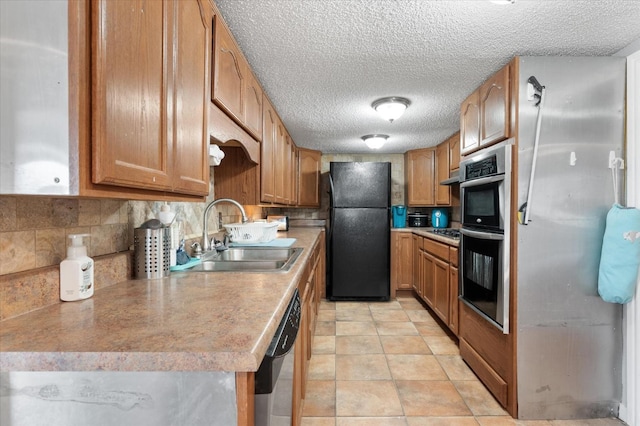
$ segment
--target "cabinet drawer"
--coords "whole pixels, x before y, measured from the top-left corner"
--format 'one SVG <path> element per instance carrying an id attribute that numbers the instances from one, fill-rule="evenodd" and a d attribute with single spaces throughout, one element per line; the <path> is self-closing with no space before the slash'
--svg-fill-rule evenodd
<path id="1" fill-rule="evenodd" d="M 423 244 L 424 250 L 435 256 L 448 262 L 449 260 L 449 246 L 435 241 L 428 238 L 424 238 Z"/>
<path id="2" fill-rule="evenodd" d="M 449 247 L 449 261 L 451 265 L 451 266 L 458 267 L 459 263 L 459 259 L 458 257 L 459 253 L 458 248 L 454 247 Z"/>

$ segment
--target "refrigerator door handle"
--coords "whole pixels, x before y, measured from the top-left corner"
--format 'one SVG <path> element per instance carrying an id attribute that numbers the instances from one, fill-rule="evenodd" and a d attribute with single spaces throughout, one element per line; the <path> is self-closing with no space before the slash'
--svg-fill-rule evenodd
<path id="1" fill-rule="evenodd" d="M 330 210 L 329 227 L 328 240 L 331 241 L 333 231 L 334 213 L 334 186 L 332 177 L 330 173 L 329 174 L 330 196 Z"/>
<path id="2" fill-rule="evenodd" d="M 333 180 L 331 174 L 329 174 L 329 178 L 330 192 L 329 190 L 330 198 L 330 208 L 333 208 L 334 204 L 334 187 Z"/>

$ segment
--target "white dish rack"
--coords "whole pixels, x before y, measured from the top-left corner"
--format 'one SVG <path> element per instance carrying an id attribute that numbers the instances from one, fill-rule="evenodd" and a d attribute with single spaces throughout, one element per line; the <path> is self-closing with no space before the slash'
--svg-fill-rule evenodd
<path id="1" fill-rule="evenodd" d="M 269 242 L 275 239 L 277 234 L 278 222 L 252 222 L 250 223 L 236 223 L 224 225 L 230 236 L 232 242 L 236 244 L 249 244 Z"/>

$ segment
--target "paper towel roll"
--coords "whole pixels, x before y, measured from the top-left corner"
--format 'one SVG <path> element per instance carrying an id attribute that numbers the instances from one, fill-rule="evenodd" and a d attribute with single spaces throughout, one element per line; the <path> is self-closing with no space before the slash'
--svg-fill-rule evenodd
<path id="1" fill-rule="evenodd" d="M 220 149 L 218 145 L 212 144 L 209 147 L 209 153 L 210 159 L 209 164 L 212 166 L 218 166 L 221 162 L 222 160 L 225 156 L 224 152 Z"/>

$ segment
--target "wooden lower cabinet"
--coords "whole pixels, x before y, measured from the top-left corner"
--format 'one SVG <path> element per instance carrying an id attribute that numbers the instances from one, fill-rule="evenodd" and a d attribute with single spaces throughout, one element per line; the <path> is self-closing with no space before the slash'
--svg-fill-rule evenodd
<path id="1" fill-rule="evenodd" d="M 454 334 L 458 335 L 459 331 L 459 277 L 458 273 L 459 257 L 459 251 L 457 247 L 449 247 L 449 260 L 450 264 L 449 271 L 449 290 L 450 304 L 449 321 L 448 326 Z"/>
<path id="2" fill-rule="evenodd" d="M 319 305 L 325 285 L 325 236 L 323 231 L 312 250 L 308 262 L 304 267 L 304 272 L 297 286 L 301 300 L 301 312 L 299 330 L 293 350 L 294 354 L 292 402 L 292 415 L 291 426 L 297 426 L 301 424 L 308 373 Z M 236 389 L 238 426 L 253 426 L 255 418 L 254 394 L 255 388 L 255 372 L 237 372 L 236 377 Z"/>
<path id="3" fill-rule="evenodd" d="M 419 295 L 421 295 L 421 253 L 422 249 L 423 237 L 417 236 L 419 235 L 412 234 L 413 252 L 412 256 L 413 260 L 412 271 L 412 286 L 415 292 Z"/>
<path id="4" fill-rule="evenodd" d="M 421 295 L 423 299 L 429 307 L 433 308 L 434 304 L 435 295 L 434 272 L 435 268 L 434 263 L 434 258 L 428 252 L 423 249 L 421 253 Z"/>
<path id="5" fill-rule="evenodd" d="M 434 300 L 433 308 L 436 314 L 448 325 L 449 323 L 450 309 L 449 286 L 449 263 L 440 259 L 434 258 L 433 274 L 434 286 Z"/>
<path id="6" fill-rule="evenodd" d="M 391 298 L 394 298 L 397 290 L 411 290 L 413 287 L 413 234 L 409 232 L 393 231 L 391 235 Z"/>
<path id="7" fill-rule="evenodd" d="M 489 325 L 487 321 L 464 303 L 460 303 L 459 321 L 459 343 L 461 356 L 494 396 L 498 402 L 504 406 L 513 415 L 516 411 L 516 406 L 513 397 L 514 393 L 508 388 L 514 384 L 513 369 L 513 349 L 512 334 L 506 335 L 496 327 Z"/>
<path id="8" fill-rule="evenodd" d="M 307 271 L 298 286 L 302 302 L 300 327 L 294 348 L 295 352 L 294 361 L 293 404 L 292 426 L 296 426 L 301 424 L 309 365 L 312 353 L 312 348 L 321 291 L 325 284 L 324 262 L 325 252 L 324 235 L 318 241 L 312 254 Z"/>
<path id="9" fill-rule="evenodd" d="M 458 272 L 458 268 L 450 265 L 449 272 L 449 283 L 450 287 L 449 296 L 450 299 L 449 304 L 450 308 L 448 325 L 452 332 L 457 336 L 459 332 L 459 288 L 458 281 L 459 277 Z"/>
<path id="10" fill-rule="evenodd" d="M 417 294 L 427 305 L 450 329 L 454 334 L 458 334 L 459 311 L 458 300 L 458 248 L 424 237 L 413 235 L 413 288 Z"/>

